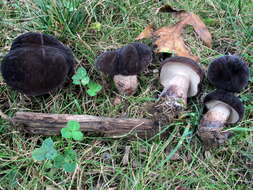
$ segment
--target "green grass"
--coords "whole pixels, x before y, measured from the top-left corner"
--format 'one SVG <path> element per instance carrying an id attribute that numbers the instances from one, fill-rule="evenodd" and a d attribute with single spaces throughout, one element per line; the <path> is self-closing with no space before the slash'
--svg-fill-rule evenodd
<path id="1" fill-rule="evenodd" d="M 75 85 L 71 85 L 47 97 L 37 97 L 27 98 L 12 90 L 0 81 L 0 109 L 11 117 L 18 110 L 54 113 L 87 114 L 112 117 L 133 117 L 138 118 L 149 117 L 143 105 L 147 104 L 162 90 L 157 73 L 153 73 L 153 69 L 159 69 L 159 63 L 155 60 L 145 73 L 140 76 L 140 86 L 136 95 L 129 97 L 125 97 L 121 105 L 113 106 L 113 100 L 117 92 L 110 78 L 95 70 L 94 61 L 97 55 L 106 50 L 117 48 L 134 41 L 135 37 L 140 33 L 147 24 L 153 23 L 158 27 L 177 22 L 168 14 L 155 14 L 156 9 L 166 2 L 177 8 L 193 12 L 199 15 L 207 25 L 213 37 L 213 45 L 212 49 L 205 47 L 197 37 L 192 28 L 188 28 L 184 34 L 186 42 L 194 54 L 200 56 L 202 64 L 206 66 L 213 58 L 226 53 L 234 53 L 239 54 L 249 62 L 253 60 L 253 4 L 252 0 L 207 0 L 155 1 L 127 0 L 123 1 L 111 0 L 72 0 L 70 4 L 65 0 L 29 0 L 23 1 L 13 0 L 9 2 L 5 0 L 0 5 L 0 60 L 9 50 L 12 40 L 19 34 L 29 31 L 38 31 L 54 35 L 60 40 L 71 48 L 79 62 L 78 66 L 84 66 L 88 71 L 90 78 L 103 86 L 103 90 L 95 97 L 88 96 L 84 90 Z M 66 173 L 59 169 L 52 168 L 50 161 L 40 163 L 34 161 L 31 157 L 31 152 L 40 145 L 45 137 L 28 135 L 21 133 L 10 125 L 7 121 L 0 119 L 0 189 L 6 190 L 17 189 L 44 189 L 50 185 L 60 189 L 134 189 L 138 190 L 173 189 L 177 186 L 187 187 L 192 189 L 215 190 L 229 189 L 244 190 L 253 188 L 253 134 L 252 130 L 253 122 L 253 98 L 252 89 L 253 81 L 251 77 L 249 85 L 240 95 L 246 109 L 244 120 L 232 127 L 235 135 L 229 140 L 227 144 L 206 152 L 195 134 L 202 111 L 201 96 L 213 89 L 206 81 L 201 93 L 197 97 L 190 100 L 187 113 L 168 126 L 171 132 L 169 136 L 163 139 L 158 137 L 148 140 L 137 139 L 133 140 L 87 137 L 81 142 L 73 143 L 74 147 L 78 154 L 78 169 L 73 173 Z M 123 165 L 122 160 L 126 146 L 130 146 L 129 165 Z M 52 137 L 58 150 L 62 149 L 66 146 L 60 137 Z M 101 31 L 95 31 L 91 29 L 92 23 L 101 22 Z M 145 40 L 146 44 L 151 45 L 151 40 Z M 251 73 L 253 73 L 253 68 L 250 64 Z"/>

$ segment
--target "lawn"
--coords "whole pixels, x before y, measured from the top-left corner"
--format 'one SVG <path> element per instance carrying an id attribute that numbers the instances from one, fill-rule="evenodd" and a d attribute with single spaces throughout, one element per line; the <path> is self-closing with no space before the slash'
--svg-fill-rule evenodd
<path id="1" fill-rule="evenodd" d="M 94 97 L 87 96 L 86 88 L 71 84 L 48 96 L 26 97 L 8 87 L 0 76 L 0 110 L 11 117 L 18 111 L 28 111 L 48 113 L 86 114 L 99 116 L 116 117 L 147 118 L 151 117 L 147 110 L 147 105 L 155 99 L 162 90 L 159 80 L 159 59 L 155 58 L 152 63 L 144 73 L 139 76 L 140 84 L 137 93 L 133 96 L 124 96 L 120 104 L 114 106 L 113 101 L 117 93 L 111 77 L 102 74 L 96 70 L 94 63 L 97 56 L 104 51 L 121 47 L 133 41 L 143 30 L 148 24 L 152 23 L 157 27 L 174 24 L 177 20 L 168 13 L 156 13 L 156 9 L 167 3 L 175 8 L 193 12 L 201 17 L 211 33 L 213 40 L 212 48 L 206 47 L 190 26 L 183 32 L 185 42 L 195 56 L 199 56 L 201 64 L 205 67 L 216 57 L 226 54 L 238 54 L 249 63 L 251 75 L 253 74 L 253 12 L 253 0 L 180 0 L 169 0 L 165 1 L 151 0 L 144 1 L 138 0 L 70 0 L 1 0 L 0 5 L 0 62 L 9 50 L 13 39 L 18 35 L 30 31 L 42 32 L 53 35 L 58 39 L 71 48 L 78 62 L 77 68 L 81 66 L 85 67 L 90 78 L 103 86 L 103 90 Z M 31 155 L 32 151 L 40 146 L 46 137 L 26 134 L 20 132 L 7 121 L 0 117 L 0 190 L 20 189 L 25 190 L 80 189 L 105 189 L 109 190 L 124 189 L 149 190 L 158 189 L 173 189 L 180 187 L 202 190 L 218 190 L 233 189 L 240 190 L 253 189 L 253 80 L 252 75 L 249 84 L 239 95 L 245 106 L 245 114 L 243 120 L 236 125 L 228 126 L 234 134 L 225 145 L 208 150 L 206 150 L 195 133 L 202 115 L 203 106 L 202 101 L 204 95 L 214 89 L 206 79 L 199 95 L 190 99 L 186 111 L 171 123 L 166 126 L 170 132 L 166 137 L 157 136 L 148 140 L 138 138 L 130 140 L 124 138 L 118 139 L 90 136 L 85 136 L 84 140 L 71 142 L 72 148 L 77 152 L 78 164 L 75 172 L 65 172 L 61 169 L 54 168 L 51 161 L 36 162 Z M 63 150 L 67 143 L 59 136 L 52 137 L 58 150 Z M 146 39 L 141 41 L 151 46 L 153 41 Z M 122 161 L 127 154 L 129 148 L 128 162 Z"/>

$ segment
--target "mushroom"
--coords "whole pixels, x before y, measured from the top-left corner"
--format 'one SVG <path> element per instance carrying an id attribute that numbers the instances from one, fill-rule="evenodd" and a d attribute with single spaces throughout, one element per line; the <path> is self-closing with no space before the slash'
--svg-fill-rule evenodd
<path id="1" fill-rule="evenodd" d="M 125 95 L 132 95 L 136 92 L 138 85 L 137 74 L 142 72 L 152 61 L 152 52 L 150 48 L 144 44 L 138 42 L 134 42 L 113 51 L 108 51 L 100 55 L 96 60 L 96 65 L 97 69 L 109 75 L 113 76 L 114 83 L 120 94 Z"/>
<path id="2" fill-rule="evenodd" d="M 157 120 L 167 122 L 174 118 L 180 112 L 186 108 L 187 102 L 187 98 L 195 96 L 199 92 L 199 87 L 204 77 L 204 72 L 198 63 L 189 58 L 177 56 L 168 58 L 163 61 L 161 70 L 160 75 L 160 82 L 164 88 L 160 96 L 158 103 L 154 106 L 155 112 L 155 117 L 158 117 Z"/>
<path id="3" fill-rule="evenodd" d="M 5 82 L 14 89 L 29 96 L 35 96 L 40 95 L 47 94 L 63 86 L 65 80 L 73 73 L 73 67 L 76 62 L 70 49 L 68 48 L 52 36 L 40 33 L 32 32 L 28 32 L 17 37 L 13 42 L 9 52 L 3 59 L 1 65 L 1 71 Z"/>
<path id="4" fill-rule="evenodd" d="M 208 111 L 205 114 L 200 122 L 200 125 L 197 132 L 204 144 L 208 146 L 215 145 L 223 144 L 229 136 L 231 134 L 228 132 L 223 132 L 224 124 L 234 124 L 238 122 L 242 119 L 244 112 L 244 108 L 242 103 L 239 98 L 233 95 L 233 93 L 218 89 L 208 94 L 204 99 L 204 104 Z"/>
<path id="5" fill-rule="evenodd" d="M 237 56 L 233 55 L 227 55 L 218 58 L 213 61 L 209 66 L 208 71 L 208 79 L 212 85 L 213 85 L 217 88 L 232 92 L 240 92 L 243 88 L 247 86 L 248 82 L 249 75 L 249 71 L 248 67 L 242 59 Z"/>

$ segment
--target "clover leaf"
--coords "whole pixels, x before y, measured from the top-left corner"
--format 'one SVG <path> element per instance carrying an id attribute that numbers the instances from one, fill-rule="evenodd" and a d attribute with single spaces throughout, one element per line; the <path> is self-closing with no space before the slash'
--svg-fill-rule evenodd
<path id="1" fill-rule="evenodd" d="M 32 153 L 32 157 L 34 160 L 41 161 L 46 159 L 50 160 L 54 159 L 57 155 L 57 152 L 54 147 L 54 143 L 51 138 L 48 138 L 44 140 L 41 147 L 40 148 L 36 148 Z"/>
<path id="2" fill-rule="evenodd" d="M 63 155 L 59 154 L 54 160 L 54 166 L 57 168 L 61 168 L 65 170 L 67 172 L 74 172 L 77 164 L 76 161 L 77 163 L 77 157 L 76 152 L 72 149 L 69 149 L 65 150 L 65 151 Z"/>
<path id="3" fill-rule="evenodd" d="M 89 88 L 87 91 L 88 95 L 93 96 L 95 96 L 102 88 L 102 86 L 92 81 L 91 80 L 88 84 L 88 88 Z"/>
<path id="4" fill-rule="evenodd" d="M 75 75 L 72 76 L 73 84 L 78 85 L 84 85 L 84 86 L 89 83 L 89 75 L 88 77 L 87 72 L 85 68 L 81 67 L 79 67 L 76 72 Z"/>
<path id="5" fill-rule="evenodd" d="M 83 139 L 83 134 L 80 130 L 80 124 L 76 121 L 70 120 L 69 122 L 68 120 L 67 127 L 61 129 L 61 133 L 62 137 L 70 139 L 73 138 L 75 140 L 79 140 L 79 141 Z"/>

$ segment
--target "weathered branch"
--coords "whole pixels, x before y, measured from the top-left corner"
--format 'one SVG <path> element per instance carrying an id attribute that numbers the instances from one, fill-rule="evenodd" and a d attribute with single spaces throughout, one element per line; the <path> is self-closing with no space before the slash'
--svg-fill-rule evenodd
<path id="1" fill-rule="evenodd" d="M 59 114 L 47 114 L 43 113 L 23 112 L 18 112 L 13 116 L 13 121 L 18 125 L 21 130 L 26 132 L 30 134 L 51 135 L 59 135 L 61 128 L 66 126 L 67 121 L 72 120 L 78 121 L 81 126 L 81 131 L 91 133 L 99 134 L 100 136 L 115 137 L 133 136 L 133 133 L 142 138 L 148 138 L 154 136 L 158 132 L 158 128 L 152 120 L 146 119 L 139 119 L 117 118 L 100 117 L 88 115 L 81 115 Z"/>

